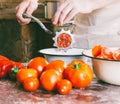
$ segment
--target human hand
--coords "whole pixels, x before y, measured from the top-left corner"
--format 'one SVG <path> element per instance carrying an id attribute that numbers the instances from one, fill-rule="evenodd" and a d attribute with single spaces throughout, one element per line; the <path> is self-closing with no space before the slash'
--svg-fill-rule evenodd
<path id="1" fill-rule="evenodd" d="M 53 24 L 58 25 L 56 24 L 62 25 L 68 22 L 78 13 L 85 13 L 83 14 L 88 13 L 89 13 L 93 10 L 92 7 L 92 2 L 89 0 L 61 0 L 59 3 L 58 8 L 57 6 L 57 10 L 55 14 L 52 19 Z"/>
<path id="2" fill-rule="evenodd" d="M 19 23 L 25 25 L 23 24 L 27 24 L 32 20 L 28 19 L 23 18 L 22 14 L 25 13 L 30 15 L 37 9 L 38 5 L 38 0 L 22 0 L 24 1 L 20 3 L 16 8 L 16 16 L 18 20 Z"/>

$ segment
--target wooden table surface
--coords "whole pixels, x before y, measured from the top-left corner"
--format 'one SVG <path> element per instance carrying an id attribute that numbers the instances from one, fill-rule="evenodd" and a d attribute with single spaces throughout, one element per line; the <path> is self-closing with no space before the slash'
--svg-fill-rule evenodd
<path id="1" fill-rule="evenodd" d="M 111 85 L 98 80 L 99 79 L 94 78 L 91 84 L 85 89 L 73 89 L 70 94 L 66 95 L 61 95 L 56 92 L 50 92 L 40 89 L 34 92 L 26 92 L 18 83 L 11 81 L 7 79 L 0 79 L 0 104 L 120 104 L 120 98 L 119 100 L 120 94 L 120 86 Z"/>

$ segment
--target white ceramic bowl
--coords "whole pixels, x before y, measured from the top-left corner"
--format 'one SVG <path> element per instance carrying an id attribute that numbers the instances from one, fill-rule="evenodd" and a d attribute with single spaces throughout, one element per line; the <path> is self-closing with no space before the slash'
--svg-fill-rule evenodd
<path id="1" fill-rule="evenodd" d="M 116 60 L 110 60 L 98 58 L 93 57 L 91 51 L 92 50 L 85 50 L 83 53 L 83 55 L 92 59 L 93 72 L 94 72 L 97 78 L 105 82 L 116 85 L 120 85 L 120 61 Z"/>
<path id="2" fill-rule="evenodd" d="M 86 57 L 85 57 L 82 55 L 83 49 L 79 49 L 71 48 L 73 49 L 68 49 L 66 52 L 62 50 L 58 50 L 57 48 L 46 48 L 48 49 L 43 49 L 38 52 L 42 53 L 47 60 L 49 62 L 53 60 L 59 59 L 64 60 L 67 64 L 74 59 L 80 59 L 84 61 L 86 61 Z"/>

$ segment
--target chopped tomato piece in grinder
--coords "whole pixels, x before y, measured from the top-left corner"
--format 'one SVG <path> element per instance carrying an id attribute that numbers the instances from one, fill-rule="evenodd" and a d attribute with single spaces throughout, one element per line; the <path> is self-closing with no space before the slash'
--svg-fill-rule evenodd
<path id="1" fill-rule="evenodd" d="M 57 39 L 57 46 L 60 48 L 65 48 L 69 47 L 72 41 L 72 39 L 70 35 L 65 33 L 63 33 L 59 35 Z"/>

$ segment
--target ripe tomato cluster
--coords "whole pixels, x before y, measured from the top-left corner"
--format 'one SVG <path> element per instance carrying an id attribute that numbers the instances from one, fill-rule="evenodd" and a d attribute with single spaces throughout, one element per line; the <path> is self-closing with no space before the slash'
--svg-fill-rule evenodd
<path id="1" fill-rule="evenodd" d="M 23 68 L 19 70 L 17 74 L 17 81 L 22 84 L 25 90 L 28 91 L 34 91 L 38 89 L 39 87 L 38 73 L 35 69 L 29 68 Z"/>
<path id="2" fill-rule="evenodd" d="M 107 59 L 110 60 L 120 60 L 120 48 L 118 48 L 114 50 L 112 50 L 112 49 L 107 47 L 100 44 L 96 44 L 98 45 L 93 46 L 92 50 L 92 54 L 94 57 Z"/>
<path id="3" fill-rule="evenodd" d="M 46 62 L 48 61 L 44 58 L 42 57 L 37 57 L 30 60 L 27 65 L 27 69 L 22 69 L 19 71 L 17 75 L 17 78 L 19 82 L 23 84 L 24 89 L 28 91 L 34 91 L 38 89 L 39 88 L 41 88 L 48 91 L 57 91 L 61 94 L 69 94 L 73 87 L 74 88 L 84 88 L 88 86 L 91 83 L 92 79 L 92 71 L 89 65 L 88 65 L 84 62 L 81 60 L 74 60 L 70 62 L 72 63 L 67 64 L 62 60 L 54 60 L 50 62 Z M 34 70 L 38 73 L 36 74 L 32 74 L 33 72 L 31 74 L 30 70 Z M 21 72 L 21 70 L 23 70 L 23 73 L 19 73 Z M 35 86 L 36 87 L 32 89 L 33 86 Z M 35 78 L 34 80 L 33 82 L 33 78 Z M 29 75 L 28 73 L 29 71 Z"/>
<path id="4" fill-rule="evenodd" d="M 68 64 L 67 64 L 62 60 L 54 60 L 50 62 L 48 62 L 45 58 L 41 57 L 35 57 L 30 60 L 25 67 L 22 67 L 20 64 L 18 68 L 20 70 L 16 71 L 16 78 L 19 83 L 22 84 L 23 88 L 27 91 L 35 91 L 41 88 L 48 91 L 56 91 L 61 94 L 69 94 L 72 89 L 75 88 L 84 88 L 88 86 L 91 83 L 92 79 L 92 71 L 89 65 L 88 65 L 84 62 L 82 60 L 78 60 L 78 59 L 72 61 Z M 11 61 L 12 64 L 15 64 L 15 62 Z M 16 63 L 17 65 L 19 64 L 17 63 Z M 1 57 L 0 59 L 1 61 Z"/>

